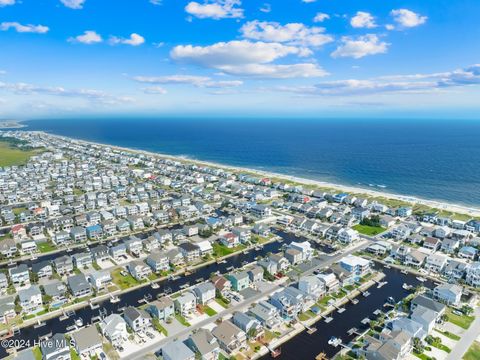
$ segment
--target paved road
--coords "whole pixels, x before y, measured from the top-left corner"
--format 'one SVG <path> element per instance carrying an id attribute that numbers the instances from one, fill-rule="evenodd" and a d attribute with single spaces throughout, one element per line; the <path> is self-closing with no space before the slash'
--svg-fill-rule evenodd
<path id="1" fill-rule="evenodd" d="M 203 320 L 198 323 L 175 334 L 147 346 L 128 356 L 128 359 L 144 359 L 147 354 L 155 352 L 168 343 L 176 339 L 181 339 L 185 338 L 194 331 L 220 319 L 229 314 L 247 308 L 254 303 L 264 297 L 272 294 L 282 287 L 287 286 L 292 282 L 286 279 L 283 284 L 277 283 L 270 289 L 220 312 L 213 316 Z M 366 247 L 371 242 L 365 238 L 366 241 L 362 241 L 343 252 L 334 256 L 329 257 L 321 262 L 318 266 L 306 271 L 303 275 L 308 275 L 312 273 L 317 269 L 327 267 L 340 260 L 342 257 L 355 252 L 362 248 Z"/>
<path id="2" fill-rule="evenodd" d="M 448 355 L 446 360 L 457 360 L 461 359 L 471 345 L 476 339 L 480 334 L 480 307 L 476 307 L 474 312 L 474 316 L 476 317 L 474 321 L 466 332 L 462 335 L 460 340 L 458 341 L 456 345 Z"/>

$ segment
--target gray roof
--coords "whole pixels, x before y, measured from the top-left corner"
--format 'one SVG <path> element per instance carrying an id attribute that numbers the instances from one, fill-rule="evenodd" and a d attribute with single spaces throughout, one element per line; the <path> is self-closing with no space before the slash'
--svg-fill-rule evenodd
<path id="1" fill-rule="evenodd" d="M 187 347 L 182 341 L 176 340 L 165 345 L 162 349 L 162 353 L 163 355 L 167 355 L 170 359 L 181 360 L 187 360 L 195 356 L 194 352 Z"/>
<path id="2" fill-rule="evenodd" d="M 65 293 L 66 292 L 66 288 L 63 282 L 57 280 L 57 281 L 44 285 L 44 288 L 45 294 L 54 297 L 54 296 L 58 296 Z"/>
<path id="3" fill-rule="evenodd" d="M 95 324 L 84 328 L 72 334 L 72 336 L 76 344 L 76 345 L 80 352 L 88 349 L 95 346 L 102 344 L 102 340 L 97 330 Z"/>
<path id="4" fill-rule="evenodd" d="M 445 305 L 439 302 L 426 297 L 422 295 L 418 295 L 412 300 L 411 304 L 414 305 L 421 306 L 434 311 L 438 313 L 439 312 L 443 311 L 444 308 L 445 310 Z"/>
<path id="5" fill-rule="evenodd" d="M 189 339 L 186 342 L 187 346 L 192 347 L 202 355 L 205 355 L 219 348 L 218 342 L 217 340 L 208 329 L 201 328 L 196 332 L 190 335 Z"/>
<path id="6" fill-rule="evenodd" d="M 80 274 L 68 277 L 68 285 L 72 291 L 72 292 L 76 292 L 81 291 L 87 288 L 91 288 L 84 274 Z"/>
<path id="7" fill-rule="evenodd" d="M 39 286 L 35 285 L 32 286 L 26 289 L 20 290 L 19 289 L 18 294 L 20 301 L 30 300 L 31 297 L 40 294 L 41 296 L 41 292 Z"/>

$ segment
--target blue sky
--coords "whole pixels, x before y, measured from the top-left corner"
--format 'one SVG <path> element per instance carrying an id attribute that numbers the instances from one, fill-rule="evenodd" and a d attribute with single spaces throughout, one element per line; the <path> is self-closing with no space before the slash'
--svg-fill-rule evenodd
<path id="1" fill-rule="evenodd" d="M 475 117 L 479 109 L 480 56 L 478 15 L 480 11 L 480 0 L 395 1 L 351 0 L 196 0 L 0 0 L 0 118 L 24 118 L 103 115 L 200 116 L 300 116 L 304 117 L 361 116 Z"/>

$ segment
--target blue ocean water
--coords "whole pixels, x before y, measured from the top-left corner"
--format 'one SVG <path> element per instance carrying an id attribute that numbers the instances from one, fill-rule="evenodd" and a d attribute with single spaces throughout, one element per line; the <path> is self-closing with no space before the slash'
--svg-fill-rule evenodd
<path id="1" fill-rule="evenodd" d="M 216 119 L 56 119 L 28 121 L 26 130 L 41 130 L 51 133 L 80 139 L 215 162 L 230 165 L 248 167 L 318 180 L 382 190 L 394 193 L 475 206 L 480 206 L 480 122 L 455 120 L 450 121 L 412 120 L 356 120 L 334 119 L 330 120 Z"/>

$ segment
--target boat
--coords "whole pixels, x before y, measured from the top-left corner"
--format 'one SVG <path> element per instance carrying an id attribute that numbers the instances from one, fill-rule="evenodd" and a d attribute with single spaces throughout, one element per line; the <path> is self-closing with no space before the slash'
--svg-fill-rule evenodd
<path id="1" fill-rule="evenodd" d="M 402 288 L 406 290 L 410 290 L 414 287 L 411 285 L 409 285 L 405 283 L 403 283 Z"/>
<path id="2" fill-rule="evenodd" d="M 83 325 L 84 324 L 82 319 L 81 318 L 77 318 L 75 321 L 75 325 L 78 327 L 82 327 Z"/>
<path id="3" fill-rule="evenodd" d="M 367 297 L 371 294 L 367 291 L 366 291 L 362 294 L 364 297 Z"/>
<path id="4" fill-rule="evenodd" d="M 428 280 L 426 278 L 422 277 L 416 277 L 417 280 L 421 282 L 425 282 Z"/>
<path id="5" fill-rule="evenodd" d="M 387 298 L 387 302 L 390 304 L 395 304 L 395 299 L 391 296 Z"/>
<path id="6" fill-rule="evenodd" d="M 342 340 L 333 336 L 328 340 L 328 344 L 334 347 L 336 347 L 341 344 Z"/>
<path id="7" fill-rule="evenodd" d="M 160 285 L 156 282 L 152 282 L 151 284 L 151 288 L 154 289 L 155 289 L 159 288 Z"/>
<path id="8" fill-rule="evenodd" d="M 113 296 L 112 294 L 110 301 L 112 303 L 116 303 L 120 301 L 120 298 L 117 296 Z"/>
<path id="9" fill-rule="evenodd" d="M 401 273 L 407 275 L 408 275 L 408 271 L 406 270 L 402 270 Z"/>

